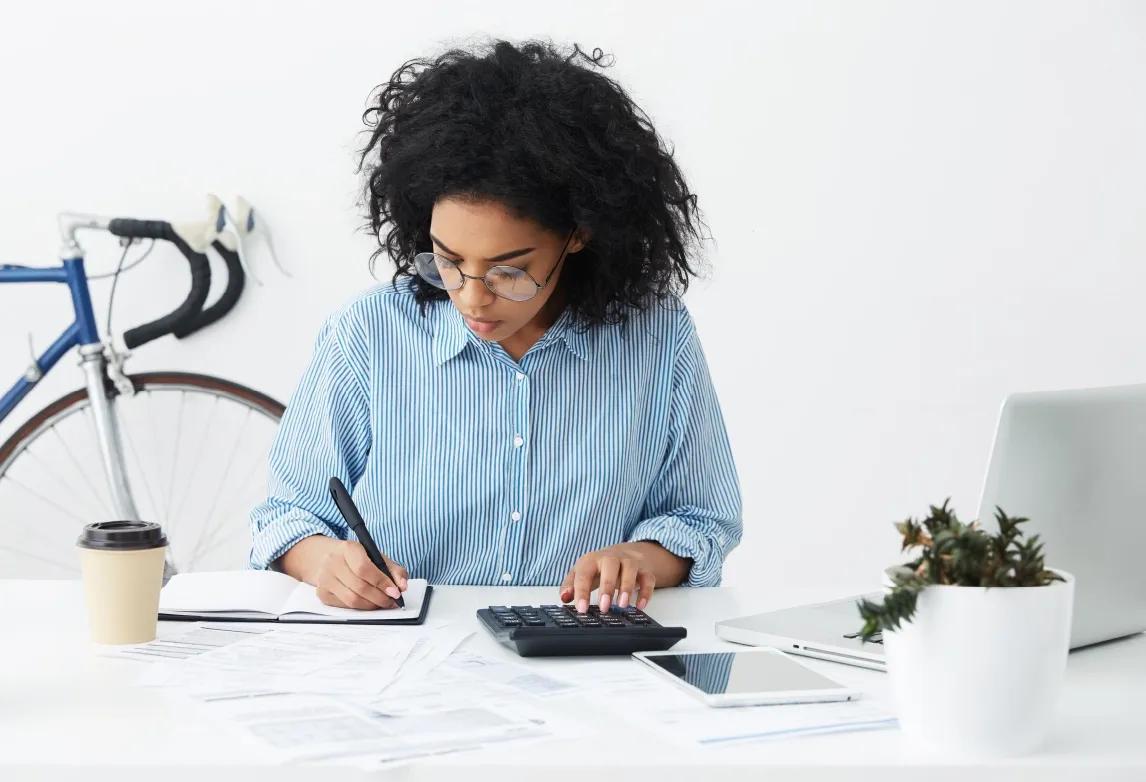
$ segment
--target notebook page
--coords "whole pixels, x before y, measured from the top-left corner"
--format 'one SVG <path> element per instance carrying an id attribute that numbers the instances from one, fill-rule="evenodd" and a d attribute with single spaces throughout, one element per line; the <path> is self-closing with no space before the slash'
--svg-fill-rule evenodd
<path id="1" fill-rule="evenodd" d="M 175 574 L 162 589 L 160 595 L 159 611 L 165 613 L 186 613 L 259 612 L 277 616 L 300 582 L 287 574 L 266 570 L 237 570 L 233 571 L 196 572 Z"/>
<path id="2" fill-rule="evenodd" d="M 426 579 L 409 579 L 407 591 L 403 593 L 406 608 L 398 608 L 367 610 L 352 609 L 326 605 L 318 599 L 314 586 L 304 583 L 298 583 L 283 609 L 282 621 L 303 620 L 316 614 L 326 617 L 349 621 L 360 620 L 418 618 L 425 595 L 427 584 Z"/>

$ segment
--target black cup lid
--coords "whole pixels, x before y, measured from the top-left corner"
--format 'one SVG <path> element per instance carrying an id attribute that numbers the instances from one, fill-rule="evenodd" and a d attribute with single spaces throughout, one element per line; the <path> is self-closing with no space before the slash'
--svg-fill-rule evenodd
<path id="1" fill-rule="evenodd" d="M 157 548 L 167 545 L 167 539 L 159 524 L 151 522 L 124 520 L 91 523 L 85 526 L 81 535 L 77 541 L 77 545 L 84 548 L 107 550 L 133 550 Z"/>

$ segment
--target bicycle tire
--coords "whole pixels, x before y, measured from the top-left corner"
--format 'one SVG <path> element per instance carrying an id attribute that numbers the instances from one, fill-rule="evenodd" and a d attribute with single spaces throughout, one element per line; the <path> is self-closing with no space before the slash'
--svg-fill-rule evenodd
<path id="1" fill-rule="evenodd" d="M 233 381 L 206 374 L 170 371 L 159 371 L 133 374 L 127 376 L 137 390 L 142 390 L 147 385 L 185 385 L 229 394 L 246 402 L 253 407 L 262 407 L 265 413 L 276 420 L 280 420 L 286 407 L 272 397 Z M 0 476 L 3 476 L 9 460 L 21 442 L 40 430 L 46 422 L 54 418 L 80 401 L 88 401 L 87 388 L 79 388 L 60 397 L 43 408 L 17 429 L 0 447 Z M 105 378 L 105 389 L 110 396 L 118 396 L 120 392 L 109 379 Z"/>

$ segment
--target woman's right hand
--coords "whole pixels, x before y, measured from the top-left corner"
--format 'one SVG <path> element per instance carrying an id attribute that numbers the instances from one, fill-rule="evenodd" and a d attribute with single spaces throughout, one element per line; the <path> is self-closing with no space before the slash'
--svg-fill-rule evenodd
<path id="1" fill-rule="evenodd" d="M 319 535 L 305 538 L 297 543 L 281 558 L 283 571 L 315 586 L 318 598 L 326 605 L 364 610 L 396 607 L 396 600 L 407 587 L 408 573 L 404 567 L 383 555 L 384 560 L 394 577 L 393 581 L 373 565 L 362 545 L 356 541 L 341 541 Z"/>

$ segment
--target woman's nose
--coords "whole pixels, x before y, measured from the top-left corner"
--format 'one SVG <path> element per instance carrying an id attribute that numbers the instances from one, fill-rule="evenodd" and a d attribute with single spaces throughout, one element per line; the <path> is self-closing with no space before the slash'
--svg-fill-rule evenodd
<path id="1" fill-rule="evenodd" d="M 496 297 L 486 286 L 484 280 L 480 279 L 466 278 L 462 287 L 458 292 L 457 296 L 464 309 L 471 312 L 483 306 L 488 306 Z"/>

